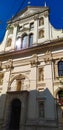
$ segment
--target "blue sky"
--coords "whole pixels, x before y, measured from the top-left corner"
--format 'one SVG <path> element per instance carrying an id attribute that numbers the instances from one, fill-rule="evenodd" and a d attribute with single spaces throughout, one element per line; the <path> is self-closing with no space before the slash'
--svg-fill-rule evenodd
<path id="1" fill-rule="evenodd" d="M 47 6 L 50 8 L 50 13 L 49 18 L 51 23 L 54 27 L 58 29 L 62 29 L 63 27 L 63 0 L 2 0 L 0 2 L 0 41 L 1 43 L 4 37 L 7 25 L 7 21 L 10 19 L 11 19 L 12 16 L 17 15 L 15 14 L 24 8 L 28 5 L 28 1 L 29 1 L 32 3 L 29 5 L 34 6 L 44 6 L 45 1 L 46 1 Z"/>

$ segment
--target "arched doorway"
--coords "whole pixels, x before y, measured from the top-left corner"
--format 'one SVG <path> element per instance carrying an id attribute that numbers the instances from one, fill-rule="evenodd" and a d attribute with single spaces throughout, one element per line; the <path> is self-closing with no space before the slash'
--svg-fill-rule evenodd
<path id="1" fill-rule="evenodd" d="M 10 117 L 9 130 L 19 130 L 20 117 L 21 109 L 21 101 L 18 99 L 14 99 L 11 103 L 11 110 Z"/>

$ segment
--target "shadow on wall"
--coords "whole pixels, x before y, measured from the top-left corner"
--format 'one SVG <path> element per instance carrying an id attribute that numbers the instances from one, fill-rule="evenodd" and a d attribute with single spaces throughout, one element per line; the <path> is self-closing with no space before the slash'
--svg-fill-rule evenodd
<path id="1" fill-rule="evenodd" d="M 62 127 L 63 123 L 63 105 L 58 102 L 52 95 L 48 89 L 47 88 L 43 91 L 40 91 L 34 90 L 27 92 L 29 91 L 19 91 L 7 92 L 6 95 L 4 94 L 0 96 L 0 130 L 7 130 L 7 129 L 12 130 L 13 128 L 13 130 L 17 130 L 18 127 L 18 130 L 19 130 L 19 127 L 21 127 L 25 125 L 26 128 L 24 129 L 28 130 L 27 129 L 31 130 L 29 128 L 30 126 L 34 127 L 33 130 L 36 126 L 37 130 L 39 130 L 39 127 L 41 127 L 41 128 L 45 126 L 46 128 L 47 126 L 53 128 L 53 127 L 57 127 L 59 128 L 60 124 Z M 11 129 L 9 127 L 9 125 L 13 125 L 11 127 Z M 18 121 L 20 122 L 15 122 L 17 121 L 16 119 L 20 120 Z M 16 124 L 18 125 L 15 125 Z"/>

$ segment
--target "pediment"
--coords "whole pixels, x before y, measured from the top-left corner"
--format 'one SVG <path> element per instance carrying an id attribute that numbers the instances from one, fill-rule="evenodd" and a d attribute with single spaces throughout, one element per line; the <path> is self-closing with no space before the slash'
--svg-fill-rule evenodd
<path id="1" fill-rule="evenodd" d="M 12 20 L 13 22 L 17 20 L 23 19 L 29 17 L 30 17 L 41 12 L 43 12 L 49 9 L 47 8 L 49 7 L 36 7 L 28 6 L 30 7 L 26 7 L 23 11 L 20 11 Z"/>

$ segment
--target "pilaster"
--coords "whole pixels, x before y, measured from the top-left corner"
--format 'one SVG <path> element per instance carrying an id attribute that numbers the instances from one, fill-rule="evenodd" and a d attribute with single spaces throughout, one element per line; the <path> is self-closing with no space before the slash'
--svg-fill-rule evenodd
<path id="1" fill-rule="evenodd" d="M 4 76 L 3 80 L 2 91 L 0 99 L 0 119 L 3 119 L 4 117 L 5 108 L 6 100 L 6 95 L 9 85 L 9 81 L 10 75 L 12 64 L 12 60 L 11 59 L 7 61 L 9 62 L 5 63 L 7 64 L 3 66 L 2 64 L 2 69 L 4 66 L 3 72 L 4 70 Z"/>
<path id="2" fill-rule="evenodd" d="M 53 77 L 53 67 L 52 60 L 52 56 L 51 52 L 47 52 L 45 55 L 45 60 L 44 58 L 45 62 L 44 75 L 46 85 L 45 88 L 45 96 L 47 97 L 46 100 L 47 98 L 45 109 L 46 113 L 45 116 L 46 114 L 46 119 L 50 120 L 48 119 L 53 120 L 55 119 L 55 111 L 54 98 L 54 94 L 53 96 L 54 92 L 53 94 L 54 90 Z"/>
<path id="3" fill-rule="evenodd" d="M 33 42 L 34 44 L 38 42 L 38 17 L 35 17 L 34 20 L 34 41 Z"/>
<path id="4" fill-rule="evenodd" d="M 17 30 L 17 26 L 14 26 L 13 36 L 12 41 L 12 49 L 15 49 L 16 37 Z"/>
<path id="5" fill-rule="evenodd" d="M 33 120 L 36 119 L 36 96 L 37 90 L 36 89 L 37 85 L 36 87 L 37 81 L 37 55 L 33 55 L 31 61 L 31 67 L 30 80 L 30 87 L 29 100 L 28 112 L 28 116 L 29 120 Z"/>

